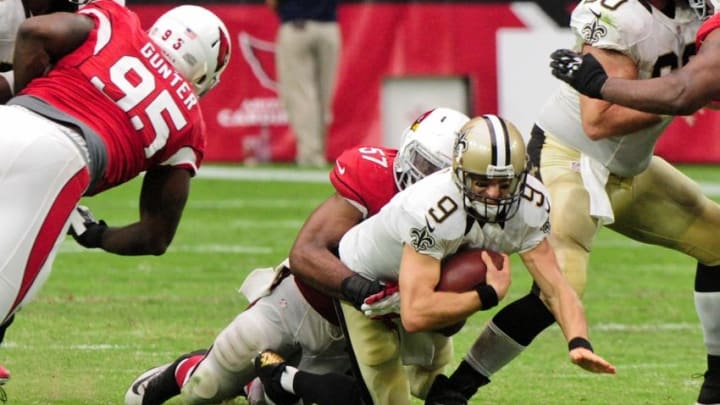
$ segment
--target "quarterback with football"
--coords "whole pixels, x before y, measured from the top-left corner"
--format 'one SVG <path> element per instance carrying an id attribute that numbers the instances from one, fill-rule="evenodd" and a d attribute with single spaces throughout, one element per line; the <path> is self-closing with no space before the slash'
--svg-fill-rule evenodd
<path id="1" fill-rule="evenodd" d="M 441 272 L 441 260 L 464 247 L 479 247 L 508 254 L 517 252 L 544 294 L 566 337 L 571 361 L 586 370 L 601 373 L 615 373 L 615 367 L 594 353 L 588 338 L 586 320 L 578 296 L 562 275 L 547 237 L 549 231 L 549 203 L 544 185 L 526 173 L 526 150 L 523 138 L 512 123 L 494 115 L 484 115 L 473 119 L 462 127 L 454 150 L 452 166 L 428 176 L 397 194 L 378 214 L 352 228 L 340 240 L 339 255 L 344 264 L 365 279 L 397 283 L 401 294 L 399 317 L 392 320 L 369 318 L 349 302 L 341 302 L 341 322 L 352 353 L 357 375 L 362 377 L 362 397 L 353 398 L 352 403 L 387 405 L 409 404 L 412 384 L 415 396 L 431 398 L 436 386 L 442 386 L 445 380 L 426 381 L 412 381 L 404 366 L 410 365 L 429 371 L 441 370 L 451 359 L 450 339 L 435 331 L 462 321 L 474 312 L 494 307 L 505 295 L 510 284 L 507 255 L 502 270 L 498 270 L 486 254 L 487 283 L 467 292 L 436 291 Z M 278 370 L 262 373 L 274 377 L 276 384 L 288 390 L 297 370 L 278 363 Z M 326 383 L 315 388 L 326 391 L 338 388 Z M 265 360 L 270 365 L 278 361 Z"/>
<path id="2" fill-rule="evenodd" d="M 76 13 L 55 13 L 29 18 L 20 25 L 14 52 L 14 85 L 17 95 L 0 107 L 0 121 L 6 127 L 0 136 L 0 223 L 4 224 L 0 238 L 0 277 L 0 322 L 5 323 L 38 292 L 50 273 L 54 256 L 69 227 L 69 218 L 81 197 L 94 195 L 125 182 L 145 171 L 140 200 L 140 221 L 123 227 L 111 228 L 103 222 L 87 222 L 84 233 L 74 235 L 83 246 L 125 255 L 162 254 L 172 240 L 187 198 L 190 180 L 202 161 L 206 138 L 204 122 L 197 99 L 216 84 L 230 56 L 230 38 L 222 21 L 208 10 L 194 6 L 175 7 L 159 17 L 149 32 L 142 28 L 136 15 L 116 2 L 100 0 L 86 5 Z"/>
<path id="3" fill-rule="evenodd" d="M 350 371 L 345 341 L 334 310 L 332 297 L 346 299 L 361 306 L 367 296 L 383 291 L 384 287 L 377 281 L 354 279 L 342 288 L 343 280 L 356 275 L 341 263 L 335 253 L 340 239 L 352 226 L 375 214 L 399 191 L 426 175 L 449 165 L 457 132 L 470 118 L 459 112 L 445 108 L 437 108 L 422 115 L 404 131 L 400 150 L 371 146 L 362 146 L 346 150 L 338 158 L 329 178 L 336 192 L 313 211 L 299 232 L 289 258 L 274 269 L 255 270 L 245 281 L 242 288 L 252 305 L 240 314 L 217 336 L 210 349 L 181 355 L 173 362 L 150 369 L 139 376 L 128 389 L 125 398 L 125 404 L 159 404 L 182 392 L 184 402 L 193 404 L 216 403 L 241 395 L 248 396 L 251 403 L 264 396 L 253 366 L 254 357 L 263 349 L 272 349 L 304 369 L 319 373 Z M 312 275 L 305 279 L 290 272 Z M 313 276 L 314 271 L 327 277 Z"/>
<path id="4" fill-rule="evenodd" d="M 720 333 L 720 321 L 712 307 L 720 307 L 720 273 L 716 267 L 720 264 L 720 240 L 715 236 L 720 224 L 720 206 L 703 195 L 696 184 L 661 158 L 653 155 L 655 143 L 673 117 L 638 111 L 605 101 L 583 96 L 563 83 L 541 111 L 528 146 L 533 173 L 540 177 L 549 190 L 553 205 L 551 216 L 553 243 L 560 259 L 561 269 L 580 295 L 585 289 L 587 265 L 595 236 L 602 225 L 633 239 L 681 251 L 697 260 L 696 296 L 698 309 L 706 332 L 710 369 L 717 369 L 720 351 Z M 633 79 L 657 77 L 694 61 L 695 35 L 701 22 L 685 0 L 627 0 L 611 5 L 607 2 L 582 1 L 572 13 L 571 27 L 577 38 L 577 51 L 592 55 L 603 64 L 612 76 Z M 450 385 L 468 398 L 498 370 L 519 354 L 537 335 L 554 321 L 535 294 L 531 293 L 499 311 L 478 339 L 469 353 L 450 379 Z M 713 401 L 709 402 L 705 385 L 699 399 L 700 404 L 720 401 L 720 372 L 713 379 L 718 386 Z"/>

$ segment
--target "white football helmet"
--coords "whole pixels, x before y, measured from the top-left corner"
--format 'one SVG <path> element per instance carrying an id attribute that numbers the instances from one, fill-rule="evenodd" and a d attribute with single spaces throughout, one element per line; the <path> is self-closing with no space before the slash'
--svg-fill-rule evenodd
<path id="1" fill-rule="evenodd" d="M 440 169 L 451 166 L 452 160 L 452 154 L 458 130 L 470 119 L 465 114 L 449 108 L 436 108 L 422 114 L 408 127 L 403 131 L 401 145 L 394 162 L 394 170 L 396 185 L 401 190 L 430 174 Z"/>
<path id="2" fill-rule="evenodd" d="M 149 31 L 149 35 L 162 51 L 164 55 L 183 76 L 194 85 L 198 96 L 202 96 L 219 82 L 221 74 L 227 65 L 231 54 L 231 42 L 226 26 L 214 13 L 202 7 L 193 5 L 183 5 L 170 10 L 158 18 Z"/>
<path id="3" fill-rule="evenodd" d="M 688 0 L 688 3 L 692 9 L 693 9 L 700 20 L 704 20 L 708 18 L 720 10 L 720 0 Z"/>
<path id="4" fill-rule="evenodd" d="M 454 180 L 464 195 L 465 210 L 479 221 L 489 223 L 503 222 L 511 218 L 517 213 L 526 178 L 526 168 L 527 160 L 525 143 L 521 134 L 514 124 L 495 115 L 485 115 L 471 119 L 460 131 L 454 151 L 452 167 Z M 486 196 L 482 190 L 479 194 L 476 189 L 485 187 L 493 180 L 499 181 L 499 195 L 496 197 Z"/>

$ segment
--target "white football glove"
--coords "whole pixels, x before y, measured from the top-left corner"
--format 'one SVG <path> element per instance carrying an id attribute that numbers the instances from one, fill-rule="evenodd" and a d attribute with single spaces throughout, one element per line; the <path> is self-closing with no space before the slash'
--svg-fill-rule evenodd
<path id="1" fill-rule="evenodd" d="M 400 298 L 398 285 L 394 283 L 387 283 L 383 290 L 366 298 L 360 309 L 366 316 L 372 319 L 392 318 L 399 317 L 400 311 Z"/>

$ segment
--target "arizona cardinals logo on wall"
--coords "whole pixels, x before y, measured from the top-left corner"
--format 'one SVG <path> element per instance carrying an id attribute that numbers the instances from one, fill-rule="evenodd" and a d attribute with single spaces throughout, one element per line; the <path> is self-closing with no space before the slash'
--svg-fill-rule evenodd
<path id="1" fill-rule="evenodd" d="M 418 251 L 426 250 L 431 248 L 435 246 L 436 242 L 432 234 L 428 230 L 426 226 L 422 228 L 412 228 L 410 231 L 412 240 L 411 245 Z"/>
<path id="2" fill-rule="evenodd" d="M 262 60 L 267 59 L 274 60 L 275 46 L 273 42 L 268 41 L 257 38 L 244 31 L 239 34 L 239 41 L 241 53 L 251 69 L 254 75 L 262 86 L 273 91 L 277 92 L 277 83 L 275 79 L 271 77 L 269 70 L 274 69 L 274 66 L 268 67 L 263 65 Z"/>

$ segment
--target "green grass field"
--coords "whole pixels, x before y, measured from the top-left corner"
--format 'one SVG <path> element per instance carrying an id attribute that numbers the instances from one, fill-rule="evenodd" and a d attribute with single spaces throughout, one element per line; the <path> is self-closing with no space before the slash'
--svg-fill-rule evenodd
<path id="1" fill-rule="evenodd" d="M 173 360 L 179 353 L 209 346 L 215 336 L 247 304 L 236 290 L 250 269 L 275 265 L 286 256 L 297 231 L 310 211 L 332 191 L 328 182 L 303 182 L 197 179 L 193 182 L 191 198 L 171 249 L 161 257 L 123 257 L 81 248 L 68 237 L 55 262 L 53 274 L 35 301 L 19 313 L 0 350 L 0 361 L 14 373 L 6 389 L 11 404 L 120 404 L 129 383 L 146 368 Z M 480 390 L 472 404 L 694 404 L 705 366 L 705 351 L 692 300 L 695 261 L 671 251 L 634 242 L 608 231 L 602 231 L 595 245 L 589 271 L 589 284 L 584 300 L 596 351 L 618 366 L 617 376 L 600 376 L 587 373 L 569 363 L 565 342 L 557 326 L 544 333 L 515 361 L 495 376 L 492 384 Z M 83 202 L 99 217 L 116 226 L 136 220 L 139 180 Z M 492 313 L 474 314 L 465 329 L 455 337 L 456 357 L 453 369 Z M 519 261 L 513 258 L 514 281 L 506 303 L 527 293 L 531 280 Z M 720 184 L 720 167 L 684 167 L 687 174 L 704 184 Z M 303 174 L 322 176 L 319 172 L 294 171 Z"/>

